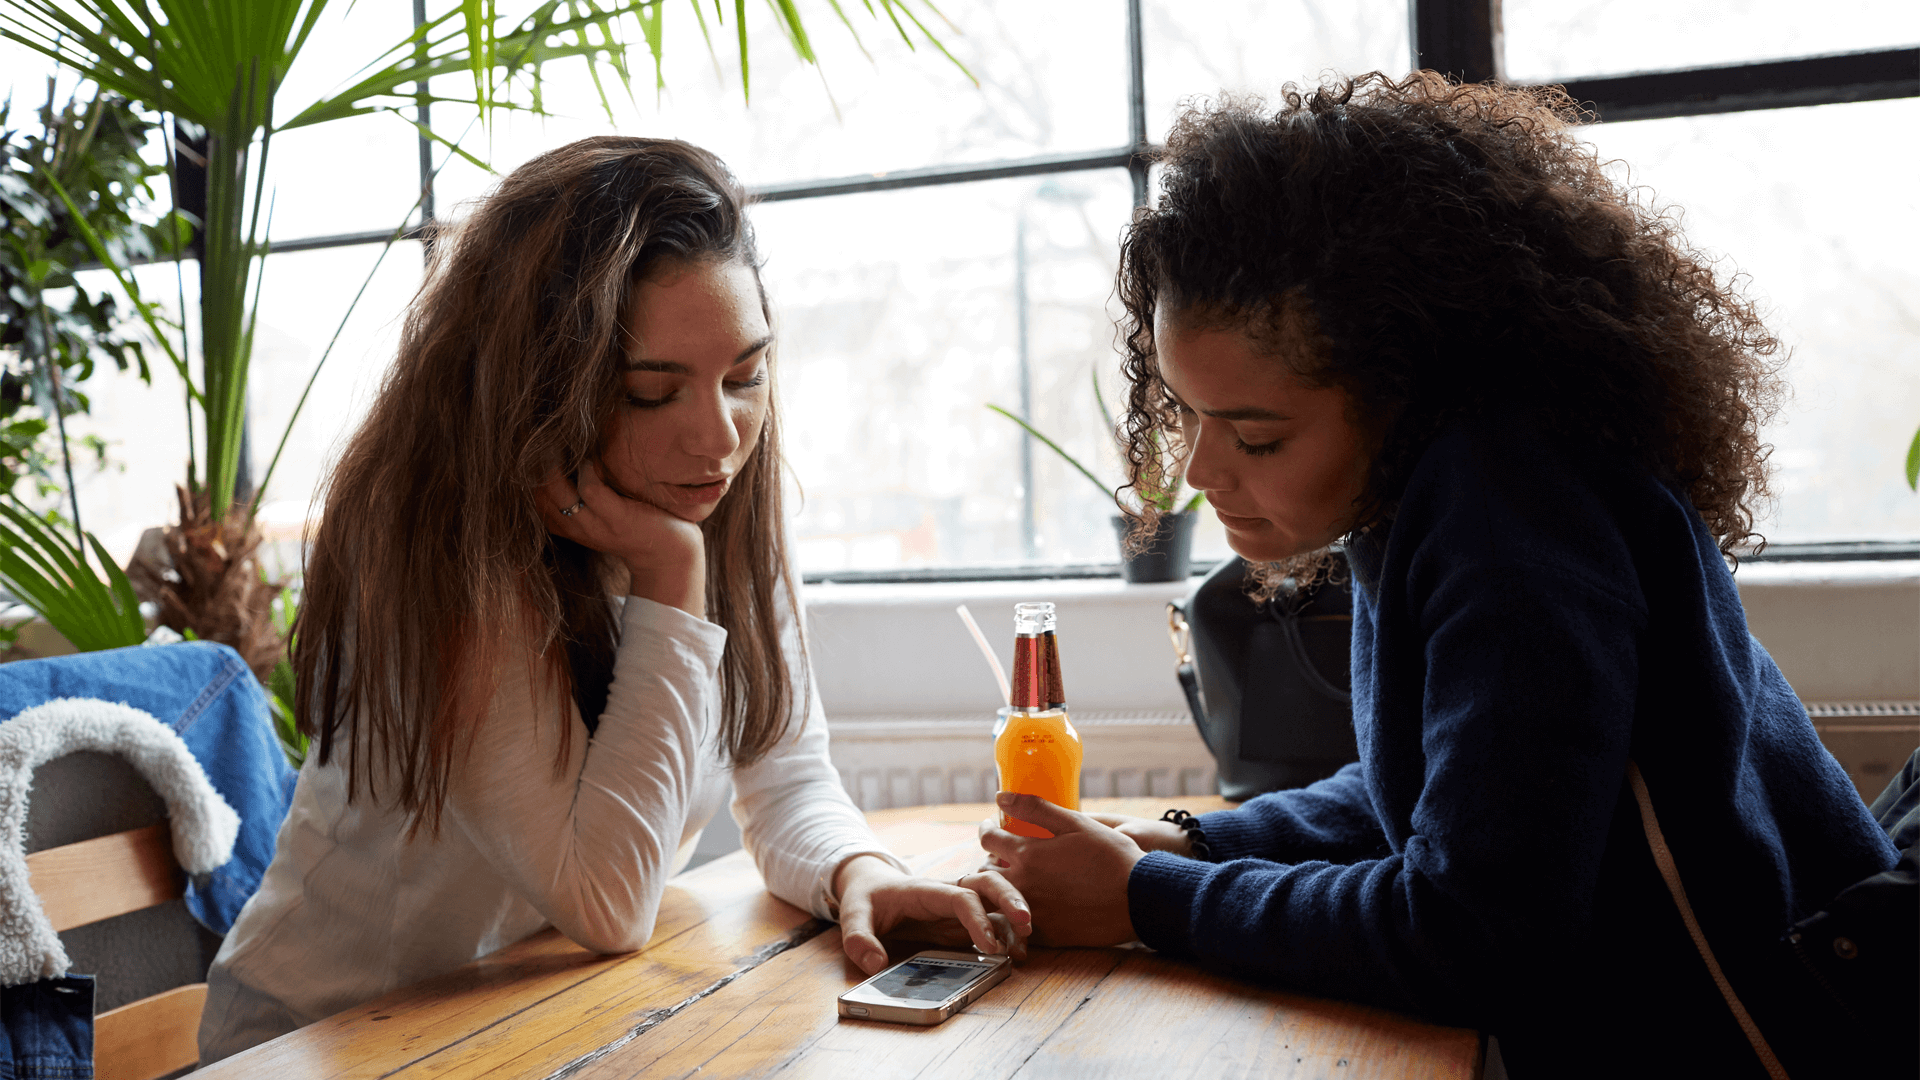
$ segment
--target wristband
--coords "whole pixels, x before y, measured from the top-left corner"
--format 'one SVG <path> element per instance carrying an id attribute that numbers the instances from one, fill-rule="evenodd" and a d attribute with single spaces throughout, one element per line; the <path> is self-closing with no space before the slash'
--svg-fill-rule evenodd
<path id="1" fill-rule="evenodd" d="M 1160 820 L 1175 824 L 1186 832 L 1193 856 L 1202 861 L 1213 862 L 1213 854 L 1200 823 L 1199 817 L 1181 809 L 1170 809 L 1163 814 Z"/>

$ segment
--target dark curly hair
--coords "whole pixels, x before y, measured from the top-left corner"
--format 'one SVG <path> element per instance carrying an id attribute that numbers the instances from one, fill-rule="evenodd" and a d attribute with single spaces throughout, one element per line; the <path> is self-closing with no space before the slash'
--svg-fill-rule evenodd
<path id="1" fill-rule="evenodd" d="M 1276 112 L 1254 97 L 1191 105 L 1176 122 L 1161 158 L 1163 194 L 1156 205 L 1138 209 L 1122 241 L 1118 286 L 1129 393 L 1122 429 L 1132 489 L 1146 497 L 1167 485 L 1163 446 L 1179 438 L 1170 395 L 1159 377 L 1152 334 L 1156 309 L 1163 307 L 1189 325 L 1243 330 L 1260 347 L 1317 340 L 1303 371 L 1299 348 L 1286 349 L 1298 377 L 1349 393 L 1353 420 L 1375 443 L 1373 466 L 1352 522 L 1357 531 L 1389 522 L 1412 469 L 1444 423 L 1461 415 L 1530 413 L 1549 427 L 1636 461 L 1684 490 L 1726 553 L 1753 539 L 1754 509 L 1769 495 L 1761 426 L 1777 408 L 1779 344 L 1747 300 L 1683 239 L 1675 219 L 1637 202 L 1570 131 L 1584 116 L 1562 89 L 1458 85 L 1426 70 L 1396 81 L 1378 72 L 1308 90 L 1289 83 Z M 1325 552 L 1255 569 L 1264 595 L 1285 577 L 1329 566 Z M 1146 535 L 1159 515 L 1153 498 L 1142 497 L 1135 535 Z"/>

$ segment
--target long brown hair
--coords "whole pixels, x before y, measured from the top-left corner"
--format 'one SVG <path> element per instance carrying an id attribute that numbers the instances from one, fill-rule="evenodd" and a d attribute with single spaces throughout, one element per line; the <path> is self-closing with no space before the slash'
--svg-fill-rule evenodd
<path id="1" fill-rule="evenodd" d="M 453 761 L 492 697 L 498 669 L 520 641 L 590 725 L 605 706 L 617 635 L 603 560 L 582 546 L 549 533 L 534 505 L 534 490 L 557 472 L 574 473 L 599 454 L 621 395 L 630 299 L 635 282 L 668 262 L 717 259 L 759 268 L 743 190 L 717 156 L 679 141 L 597 136 L 550 151 L 513 171 L 455 232 L 440 235 L 429 277 L 407 315 L 397 360 L 329 478 L 321 521 L 311 536 L 295 658 L 298 718 L 325 764 L 346 737 L 351 799 L 361 786 L 413 814 L 415 827 L 436 831 Z M 721 749 L 737 765 L 759 760 L 784 736 L 796 692 L 781 647 L 776 596 L 797 607 L 783 547 L 778 426 L 771 403 L 757 444 L 730 492 L 706 521 L 708 618 L 729 631 L 721 671 Z M 571 726 L 562 720 L 561 765 Z"/>
<path id="2" fill-rule="evenodd" d="M 1244 330 L 1258 344 L 1303 334 L 1323 344 L 1296 374 L 1314 385 L 1337 385 L 1349 394 L 1357 423 L 1378 441 L 1370 481 L 1356 508 L 1356 529 L 1387 523 L 1421 454 L 1445 423 L 1458 416 L 1526 414 L 1641 466 L 1686 493 L 1725 553 L 1754 538 L 1754 512 L 1768 494 L 1763 424 L 1778 406 L 1778 343 L 1740 292 L 1684 240 L 1674 217 L 1649 208 L 1609 177 L 1597 154 L 1572 135 L 1583 115 L 1563 90 L 1452 83 L 1429 71 L 1394 80 L 1377 72 L 1307 91 L 1289 84 L 1275 110 L 1252 98 L 1197 105 L 1176 119 L 1161 160 L 1163 197 L 1137 212 L 1123 240 L 1118 285 L 1129 396 L 1124 428 L 1132 486 L 1151 493 L 1164 485 L 1157 439 L 1179 431 L 1154 355 L 1153 326 L 1157 307 L 1201 326 Z M 1324 569 L 1324 552 L 1256 570 L 1267 593 L 1285 573 Z M 1144 519 L 1158 516 L 1153 499 L 1141 499 Z"/>

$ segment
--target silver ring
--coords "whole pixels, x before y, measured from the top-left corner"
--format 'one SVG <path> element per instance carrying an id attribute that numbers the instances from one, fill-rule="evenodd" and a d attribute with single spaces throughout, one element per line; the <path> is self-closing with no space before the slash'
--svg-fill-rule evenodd
<path id="1" fill-rule="evenodd" d="M 562 515 L 571 518 L 579 510 L 586 506 L 584 500 L 580 500 L 571 506 L 560 511 Z"/>

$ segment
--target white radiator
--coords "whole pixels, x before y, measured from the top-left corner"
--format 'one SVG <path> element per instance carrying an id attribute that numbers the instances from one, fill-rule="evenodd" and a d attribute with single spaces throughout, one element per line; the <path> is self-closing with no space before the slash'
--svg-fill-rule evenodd
<path id="1" fill-rule="evenodd" d="M 831 721 L 831 756 L 849 793 L 863 810 L 957 802 L 989 802 L 997 788 L 992 749 L 992 714 L 844 717 Z M 1216 770 L 1189 717 L 1151 712 L 1087 711 L 1070 714 L 1083 743 L 1082 797 L 1214 795 Z"/>

